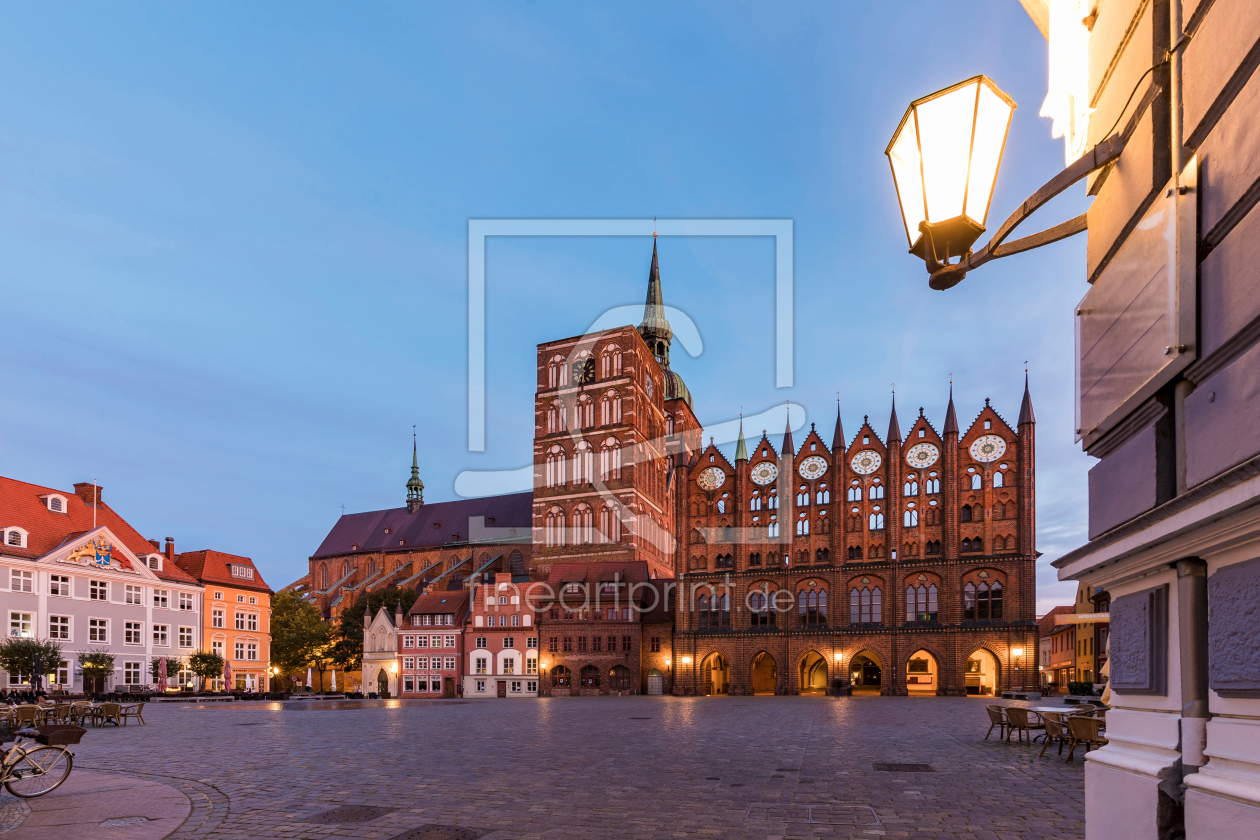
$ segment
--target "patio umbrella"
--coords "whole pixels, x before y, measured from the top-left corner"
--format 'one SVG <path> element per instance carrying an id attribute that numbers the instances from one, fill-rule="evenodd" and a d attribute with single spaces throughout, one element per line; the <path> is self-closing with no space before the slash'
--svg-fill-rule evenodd
<path id="1" fill-rule="evenodd" d="M 232 685 L 232 671 L 230 661 L 225 660 L 223 674 L 224 688 L 227 689 Z"/>
<path id="2" fill-rule="evenodd" d="M 307 689 L 311 688 L 311 668 L 308 666 L 306 681 L 305 685 Z"/>
<path id="3" fill-rule="evenodd" d="M 331 673 L 331 691 L 336 693 L 336 674 L 334 668 Z"/>
<path id="4" fill-rule="evenodd" d="M 158 692 L 166 692 L 168 687 L 168 682 L 167 661 L 165 657 L 160 657 L 158 665 Z"/>

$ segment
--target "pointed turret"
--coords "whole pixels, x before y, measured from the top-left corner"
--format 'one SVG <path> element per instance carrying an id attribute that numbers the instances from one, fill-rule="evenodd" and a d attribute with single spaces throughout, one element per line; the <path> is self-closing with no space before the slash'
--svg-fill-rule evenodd
<path id="1" fill-rule="evenodd" d="M 645 305 L 644 317 L 638 329 L 648 346 L 661 364 L 667 368 L 669 364 L 669 349 L 672 338 L 672 330 L 665 316 L 659 270 L 657 246 L 654 237 L 652 258 L 649 276 L 649 283 Z"/>
<path id="2" fill-rule="evenodd" d="M 788 418 L 782 445 L 781 457 L 785 460 L 790 461 L 795 456 L 795 451 L 792 439 L 790 423 L 790 408 L 788 411 Z"/>
<path id="3" fill-rule="evenodd" d="M 943 434 L 946 435 L 952 433 L 956 435 L 959 431 L 952 395 L 952 384 L 951 382 L 949 399 L 946 417 L 943 429 Z"/>
<path id="4" fill-rule="evenodd" d="M 423 492 L 424 486 L 419 476 L 417 446 L 413 432 L 413 463 L 411 469 L 411 476 L 407 483 L 407 500 L 406 504 L 408 512 L 413 513 L 423 505 Z"/>
<path id="5" fill-rule="evenodd" d="M 1029 388 L 1028 376 L 1026 371 L 1025 388 L 1018 421 L 1018 425 L 1033 424 L 1035 421 Z"/>
<path id="6" fill-rule="evenodd" d="M 742 414 L 740 414 L 739 430 L 735 460 L 737 463 L 741 461 L 747 461 L 748 459 L 745 440 L 742 425 Z"/>
<path id="7" fill-rule="evenodd" d="M 887 434 L 886 441 L 890 443 L 893 441 L 901 441 L 901 436 L 895 403 L 895 392 L 892 399 L 892 406 L 889 429 Z"/>
<path id="8" fill-rule="evenodd" d="M 841 450 L 845 449 L 846 439 L 843 431 L 839 401 L 837 399 L 837 416 L 835 426 L 833 433 L 832 447 L 833 451 L 837 449 Z"/>

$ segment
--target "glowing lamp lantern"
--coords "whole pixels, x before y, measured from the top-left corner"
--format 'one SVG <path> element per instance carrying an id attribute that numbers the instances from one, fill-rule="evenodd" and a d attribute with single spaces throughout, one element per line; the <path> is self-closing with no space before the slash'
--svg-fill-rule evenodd
<path id="1" fill-rule="evenodd" d="M 912 102 L 906 112 L 885 152 L 890 162 L 911 252 L 927 262 L 929 271 L 935 271 L 953 258 L 966 257 L 983 231 L 1015 102 L 983 74 Z"/>

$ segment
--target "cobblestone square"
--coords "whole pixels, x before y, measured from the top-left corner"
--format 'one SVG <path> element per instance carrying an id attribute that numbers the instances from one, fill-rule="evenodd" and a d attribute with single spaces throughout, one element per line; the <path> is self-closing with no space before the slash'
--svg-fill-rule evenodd
<path id="1" fill-rule="evenodd" d="M 394 838 L 424 826 L 462 827 L 498 838 L 824 837 L 1051 838 L 1084 836 L 1082 761 L 1069 765 L 1049 750 L 982 739 L 988 726 L 983 701 L 963 698 L 639 697 L 505 701 L 327 701 L 148 706 L 145 727 L 90 729 L 76 753 L 75 773 L 115 773 L 168 784 L 190 798 L 191 814 L 171 838 Z M 387 811 L 363 822 L 321 822 L 321 816 L 342 806 L 369 806 Z M 133 826 L 80 834 L 95 838 L 148 836 Z M 931 764 L 931 772 L 875 771 L 874 764 Z"/>

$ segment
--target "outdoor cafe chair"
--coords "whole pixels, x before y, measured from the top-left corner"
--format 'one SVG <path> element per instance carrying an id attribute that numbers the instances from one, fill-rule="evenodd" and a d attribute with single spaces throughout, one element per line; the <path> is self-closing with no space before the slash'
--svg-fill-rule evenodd
<path id="1" fill-rule="evenodd" d="M 1026 733 L 1031 744 L 1032 730 L 1044 730 L 1045 726 L 1041 721 L 1040 716 L 1024 708 L 1018 707 L 1007 707 L 1006 712 L 1008 723 L 1006 739 L 1008 743 L 1012 734 L 1018 733 L 1018 740 L 1022 742 Z"/>
<path id="2" fill-rule="evenodd" d="M 70 723 L 81 725 L 89 721 L 94 716 L 94 712 L 92 704 L 85 702 L 75 702 L 69 705 L 68 719 Z"/>
<path id="3" fill-rule="evenodd" d="M 1005 707 L 998 705 L 989 705 L 985 707 L 992 725 L 986 733 L 985 740 L 988 740 L 993 728 L 999 728 L 999 741 L 1005 737 L 1008 724 Z"/>
<path id="4" fill-rule="evenodd" d="M 1076 745 L 1085 743 L 1086 751 L 1109 743 L 1102 733 L 1102 726 L 1104 721 L 1099 718 L 1081 715 L 1077 715 L 1067 718 L 1067 725 L 1070 737 L 1069 744 L 1069 752 L 1065 762 L 1071 762 Z"/>
<path id="5" fill-rule="evenodd" d="M 142 713 L 145 703 L 142 702 L 121 707 L 120 715 L 123 725 L 126 725 L 128 719 L 132 718 L 137 719 L 140 725 L 145 725 Z"/>
<path id="6" fill-rule="evenodd" d="M 24 726 L 32 727 L 39 724 L 42 711 L 39 706 L 33 705 L 22 705 L 15 708 L 14 715 L 14 722 L 20 728 Z"/>
<path id="7" fill-rule="evenodd" d="M 122 716 L 121 711 L 121 704 L 114 702 L 102 703 L 96 710 L 96 718 L 95 722 L 97 726 L 103 726 L 108 723 L 112 722 L 115 726 L 121 725 Z"/>
<path id="8" fill-rule="evenodd" d="M 1063 744 L 1070 742 L 1070 736 L 1065 721 L 1066 714 L 1057 712 L 1048 712 L 1041 715 L 1046 731 L 1045 741 L 1039 757 L 1044 757 L 1045 751 L 1052 742 L 1057 743 L 1058 754 L 1062 755 Z"/>

